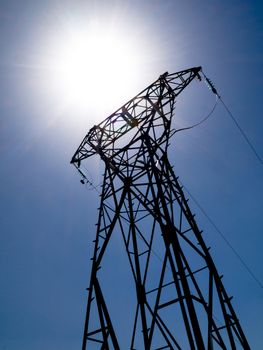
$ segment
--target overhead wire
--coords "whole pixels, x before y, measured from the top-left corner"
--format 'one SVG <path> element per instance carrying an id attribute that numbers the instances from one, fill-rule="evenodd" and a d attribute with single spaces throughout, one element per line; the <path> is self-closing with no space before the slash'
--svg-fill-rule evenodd
<path id="1" fill-rule="evenodd" d="M 98 185 L 94 185 L 93 178 L 91 174 L 88 170 L 84 165 L 82 165 L 83 171 L 79 167 L 77 169 L 80 174 L 82 178 L 80 181 L 85 187 L 88 190 L 95 190 L 99 195 L 100 193 L 97 187 L 101 187 L 102 183 L 101 181 Z M 83 172 L 84 169 L 85 173 L 83 173 Z"/>
<path id="2" fill-rule="evenodd" d="M 252 142 L 249 138 L 244 130 L 240 125 L 234 115 L 227 106 L 220 95 L 218 93 L 216 89 L 211 80 L 207 77 L 203 71 L 202 71 L 205 81 L 208 87 L 217 97 L 220 101 L 224 107 L 228 114 L 231 118 L 245 141 L 261 165 L 263 165 L 263 160 L 260 156 L 258 152 Z"/>
<path id="3" fill-rule="evenodd" d="M 174 130 L 171 134 L 171 136 L 172 136 L 176 133 L 181 131 L 190 130 L 198 126 L 199 126 L 205 122 L 211 117 L 215 110 L 218 104 L 218 101 L 219 99 L 217 95 L 216 101 L 210 112 L 202 119 L 198 122 L 190 126 L 181 128 L 179 129 Z"/>
<path id="4" fill-rule="evenodd" d="M 259 162 L 263 165 L 263 159 L 262 159 L 252 143 L 246 134 L 237 121 L 237 120 L 222 99 L 223 98 L 219 98 L 222 104 L 226 110 L 233 121 L 240 132 L 244 139 L 245 140 Z"/>
<path id="5" fill-rule="evenodd" d="M 192 129 L 202 124 L 210 118 L 214 111 L 217 105 L 219 100 L 220 100 L 222 104 L 235 124 L 241 134 L 260 163 L 263 164 L 263 160 L 259 155 L 257 151 L 248 137 L 237 121 L 233 114 L 224 102 L 211 81 L 202 70 L 202 73 L 209 88 L 216 96 L 216 102 L 209 114 L 199 122 L 191 126 L 175 130 L 173 134 L 180 131 Z M 188 189 L 184 186 L 185 189 L 194 202 L 217 232 L 236 256 L 243 266 L 258 285 L 263 290 L 263 283 L 259 279 L 254 273 L 245 261 L 233 246 L 214 222 L 198 202 L 193 196 Z"/>
<path id="6" fill-rule="evenodd" d="M 221 102 L 228 114 L 241 134 L 243 138 L 259 162 L 263 165 L 263 160 L 256 149 L 252 142 L 247 135 L 244 130 L 240 125 L 234 115 L 223 100 L 221 96 L 218 93 L 216 89 L 210 79 L 205 75 L 203 71 L 202 72 L 208 87 L 216 96 L 216 101 L 212 109 L 208 114 L 206 117 L 205 117 L 200 121 L 190 126 L 174 130 L 171 134 L 171 136 L 178 132 L 188 130 L 190 130 L 198 126 L 199 126 L 205 122 L 211 117 L 217 106 L 219 101 Z"/>
<path id="7" fill-rule="evenodd" d="M 215 230 L 221 237 L 235 255 L 243 266 L 258 285 L 262 290 L 263 288 L 263 284 L 251 269 L 245 261 L 222 232 L 211 218 L 197 200 L 190 192 L 188 188 L 180 181 L 181 184 L 184 188 L 193 201 L 197 206 L 210 223 L 214 228 Z"/>

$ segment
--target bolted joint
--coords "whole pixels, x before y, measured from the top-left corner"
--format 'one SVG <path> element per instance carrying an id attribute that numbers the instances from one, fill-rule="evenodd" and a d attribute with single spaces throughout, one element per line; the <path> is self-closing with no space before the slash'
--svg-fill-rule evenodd
<path id="1" fill-rule="evenodd" d="M 146 294 L 144 285 L 140 284 L 138 284 L 137 287 L 137 294 L 138 300 L 140 300 L 142 304 L 146 303 Z"/>
<path id="2" fill-rule="evenodd" d="M 172 243 L 173 237 L 172 230 L 166 225 L 162 225 L 162 230 L 164 241 L 166 245 L 167 246 L 168 246 Z"/>
<path id="3" fill-rule="evenodd" d="M 124 187 L 127 189 L 129 189 L 132 184 L 132 177 L 131 177 L 127 176 L 129 177 L 125 177 L 123 181 L 124 183 Z"/>

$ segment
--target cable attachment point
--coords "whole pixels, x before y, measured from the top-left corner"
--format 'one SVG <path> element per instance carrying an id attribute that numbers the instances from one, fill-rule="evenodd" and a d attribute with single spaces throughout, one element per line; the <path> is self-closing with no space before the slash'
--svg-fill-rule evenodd
<path id="1" fill-rule="evenodd" d="M 220 98 L 220 97 L 214 85 L 210 79 L 205 75 L 203 71 L 202 72 L 202 73 L 205 79 L 205 81 L 209 89 L 219 98 Z"/>
<path id="2" fill-rule="evenodd" d="M 81 177 L 80 183 L 87 186 L 88 184 L 91 187 L 93 187 L 92 180 L 90 181 L 88 178 L 88 174 L 86 174 L 79 168 L 77 168 L 78 172 L 80 173 Z"/>

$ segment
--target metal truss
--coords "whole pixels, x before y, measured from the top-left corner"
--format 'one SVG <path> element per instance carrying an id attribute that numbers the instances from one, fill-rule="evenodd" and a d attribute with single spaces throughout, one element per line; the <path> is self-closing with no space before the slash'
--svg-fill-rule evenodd
<path id="1" fill-rule="evenodd" d="M 172 74 L 165 74 L 101 123 L 90 130 L 74 155 L 71 161 L 84 178 L 85 174 L 82 168 L 82 163 L 95 154 L 99 154 L 105 165 L 105 169 L 92 262 L 82 349 L 99 349 L 104 350 L 123 349 L 117 325 L 125 323 L 125 316 L 118 320 L 113 320 L 100 273 L 103 268 L 103 259 L 112 236 L 119 233 L 122 237 L 135 287 L 135 310 L 128 310 L 133 316 L 132 328 L 126 331 L 130 335 L 128 349 L 132 350 L 169 349 L 250 349 L 225 288 L 193 215 L 178 180 L 168 159 L 167 153 L 169 140 L 173 133 L 171 122 L 177 97 L 194 78 L 201 79 L 200 74 L 201 66 Z M 124 287 L 119 280 L 119 288 Z"/>

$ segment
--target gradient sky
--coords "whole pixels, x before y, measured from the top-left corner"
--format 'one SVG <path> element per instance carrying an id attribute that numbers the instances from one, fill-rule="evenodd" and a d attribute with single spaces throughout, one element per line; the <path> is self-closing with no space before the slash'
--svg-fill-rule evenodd
<path id="1" fill-rule="evenodd" d="M 261 1 L 215 1 L 116 0 L 102 1 L 58 0 L 37 2 L 32 0 L 24 1 L 1 0 L 0 5 L 0 152 L 1 156 L 0 189 L 1 197 L 0 274 L 1 278 L 0 299 L 0 349 L 17 350 L 68 350 L 79 349 L 81 345 L 85 313 L 86 295 L 97 212 L 98 193 L 82 186 L 78 175 L 69 162 L 78 145 L 89 128 L 115 110 L 166 71 L 175 72 L 182 69 L 201 65 L 263 158 L 262 128 L 263 48 L 263 5 Z M 263 279 L 262 258 L 263 168 L 248 147 L 221 104 L 219 104 L 213 116 L 202 126 L 175 136 L 170 149 L 170 159 L 182 181 L 262 283 Z M 67 27 L 89 22 L 94 20 L 102 27 L 113 23 L 124 35 L 127 48 L 131 42 L 130 55 L 137 58 L 137 70 L 134 74 L 132 86 L 115 86 L 116 99 L 103 105 L 103 96 L 111 85 L 109 81 L 101 81 L 101 103 L 95 102 L 95 98 L 86 98 L 87 109 L 83 111 L 68 103 L 54 87 L 51 69 L 45 65 L 51 54 L 51 40 L 64 40 L 63 31 Z M 190 199 L 191 205 L 213 256 L 220 273 L 224 274 L 224 284 L 229 294 L 234 295 L 233 304 L 252 349 L 259 350 L 263 348 L 263 290 L 250 275 L 200 211 Z M 199 121 L 213 108 L 215 98 L 203 83 L 194 83 L 178 101 L 174 124 L 185 126 Z M 95 185 L 100 184 L 103 165 L 96 159 L 89 170 Z M 118 250 L 123 248 L 115 238 L 113 266 L 118 266 Z M 125 291 L 118 291 L 121 304 L 125 305 Z"/>

